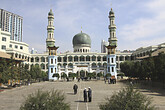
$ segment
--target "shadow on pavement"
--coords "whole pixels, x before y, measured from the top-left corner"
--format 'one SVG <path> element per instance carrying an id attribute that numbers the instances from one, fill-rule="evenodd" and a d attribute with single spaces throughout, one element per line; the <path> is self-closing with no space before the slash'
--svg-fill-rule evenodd
<path id="1" fill-rule="evenodd" d="M 165 96 L 165 89 L 164 89 L 160 86 L 158 85 L 160 84 L 153 84 L 149 82 L 145 81 L 137 80 L 121 80 L 118 82 L 121 82 L 127 85 L 128 86 L 129 86 L 131 81 L 132 83 L 132 84 L 135 88 L 139 89 L 143 89 L 139 91 L 144 92 L 150 92 L 152 93 L 147 95 L 163 96 Z M 156 92 L 158 94 L 155 94 Z M 154 94 L 152 94 L 153 92 Z"/>
<path id="2" fill-rule="evenodd" d="M 71 93 L 66 93 L 69 95 L 75 95 L 77 94 Z"/>
<path id="3" fill-rule="evenodd" d="M 85 103 L 84 101 L 80 100 L 74 102 L 78 102 Z"/>

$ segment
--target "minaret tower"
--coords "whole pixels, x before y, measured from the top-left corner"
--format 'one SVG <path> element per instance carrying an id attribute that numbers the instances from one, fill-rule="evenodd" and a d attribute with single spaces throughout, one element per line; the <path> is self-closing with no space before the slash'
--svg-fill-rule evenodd
<path id="1" fill-rule="evenodd" d="M 115 18 L 115 17 L 114 13 L 111 7 L 111 11 L 109 13 L 109 18 L 110 22 L 109 29 L 110 37 L 108 39 L 109 45 L 107 47 L 108 52 L 107 55 L 107 74 L 111 74 L 111 76 L 117 78 L 116 65 L 116 52 L 115 54 L 117 45 L 116 31 Z"/>
<path id="2" fill-rule="evenodd" d="M 55 80 L 58 78 L 53 74 L 58 74 L 57 65 L 58 61 L 57 63 L 57 49 L 60 48 L 55 46 L 54 32 L 54 28 L 53 24 L 54 16 L 52 10 L 52 8 L 48 14 L 48 19 L 47 34 L 47 40 L 46 38 L 47 49 L 46 49 L 48 53 L 49 51 L 48 62 L 48 79 L 51 80 Z"/>
<path id="3" fill-rule="evenodd" d="M 53 25 L 54 21 L 54 15 L 52 11 L 52 9 L 50 9 L 50 12 L 48 14 L 48 20 L 47 33 L 46 46 L 46 52 L 48 52 L 48 46 L 51 47 L 53 47 L 55 44 L 54 33 L 54 29 L 55 29 Z"/>

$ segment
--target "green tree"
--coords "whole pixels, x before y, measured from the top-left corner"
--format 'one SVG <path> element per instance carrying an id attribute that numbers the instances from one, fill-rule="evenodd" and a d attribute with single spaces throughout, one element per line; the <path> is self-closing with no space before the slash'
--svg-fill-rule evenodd
<path id="1" fill-rule="evenodd" d="M 111 77 L 111 74 L 106 74 L 105 77 L 107 78 Z"/>
<path id="2" fill-rule="evenodd" d="M 6 59 L 1 59 L 0 64 L 0 83 L 7 83 L 7 82 L 9 78 L 9 67 L 6 61 L 4 60 Z"/>
<path id="3" fill-rule="evenodd" d="M 58 73 L 54 73 L 52 77 L 56 77 L 59 78 L 59 74 Z"/>
<path id="4" fill-rule="evenodd" d="M 106 102 L 99 105 L 99 108 L 102 110 L 155 110 L 155 107 L 151 105 L 152 102 L 150 97 L 148 97 L 144 95 L 137 90 L 134 90 L 132 86 L 125 88 L 120 91 L 117 93 L 112 95 L 111 98 L 106 98 Z"/>
<path id="5" fill-rule="evenodd" d="M 64 72 L 61 76 L 62 79 L 63 77 L 64 81 L 67 77 L 67 74 L 65 73 Z"/>
<path id="6" fill-rule="evenodd" d="M 87 77 L 92 78 L 96 77 L 95 76 L 94 73 L 87 73 Z"/>
<path id="7" fill-rule="evenodd" d="M 53 90 L 49 92 L 48 91 L 44 91 L 38 90 L 36 93 L 32 94 L 29 95 L 24 103 L 21 105 L 20 110 L 70 110 L 70 105 L 67 103 L 65 103 L 65 98 L 64 93 L 63 95 L 61 91 L 55 91 Z"/>
<path id="8" fill-rule="evenodd" d="M 42 73 L 41 68 L 37 65 L 33 66 L 33 64 L 30 69 L 30 72 L 31 78 L 37 80 L 38 78 L 42 78 Z"/>
<path id="9" fill-rule="evenodd" d="M 40 72 L 42 73 L 42 80 L 44 80 L 44 81 L 48 80 L 48 74 L 44 71 Z"/>
<path id="10" fill-rule="evenodd" d="M 121 70 L 126 76 L 130 76 L 133 77 L 133 71 L 134 73 L 133 69 L 134 63 L 133 61 L 126 61 L 123 63 L 121 63 Z"/>
<path id="11" fill-rule="evenodd" d="M 100 81 L 100 77 L 104 76 L 103 75 L 101 72 L 97 74 L 97 76 L 99 79 Z"/>

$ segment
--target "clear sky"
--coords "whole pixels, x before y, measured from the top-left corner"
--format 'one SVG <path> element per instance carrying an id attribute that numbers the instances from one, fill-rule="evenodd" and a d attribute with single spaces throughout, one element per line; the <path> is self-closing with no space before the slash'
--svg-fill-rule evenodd
<path id="1" fill-rule="evenodd" d="M 4 9 L 11 12 L 19 15 L 23 17 L 23 42 L 28 43 L 30 48 L 34 48 L 40 53 L 44 52 L 46 47 L 47 27 L 48 22 L 47 18 L 49 10 L 52 8 L 55 17 L 54 22 L 55 29 L 54 33 L 54 37 L 56 41 L 56 45 L 60 47 L 58 52 L 73 51 L 72 39 L 74 35 L 81 32 L 81 25 L 82 27 L 82 31 L 90 36 L 92 41 L 91 50 L 100 52 L 101 46 L 101 40 L 108 41 L 109 33 L 108 27 L 109 23 L 108 15 L 111 8 L 114 10 L 116 18 L 115 22 L 117 27 L 118 50 L 134 50 L 140 47 L 145 46 L 156 45 L 165 42 L 165 0 L 0 0 L 0 8 Z"/>

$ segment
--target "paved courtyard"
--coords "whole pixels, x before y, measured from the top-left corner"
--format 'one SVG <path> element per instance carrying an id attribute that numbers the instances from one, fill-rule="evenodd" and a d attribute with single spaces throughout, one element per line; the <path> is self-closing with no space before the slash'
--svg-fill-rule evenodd
<path id="1" fill-rule="evenodd" d="M 106 97 L 110 97 L 114 92 L 119 90 L 124 87 L 124 84 L 120 82 L 119 82 L 116 84 L 106 84 L 102 81 L 83 81 L 79 82 L 46 82 L 34 83 L 32 85 L 28 86 L 24 86 L 15 88 L 10 90 L 6 90 L 2 92 L 0 92 L 0 110 L 18 110 L 21 104 L 25 99 L 25 98 L 27 95 L 36 91 L 39 89 L 45 90 L 49 90 L 56 89 L 64 91 L 66 96 L 66 101 L 71 105 L 71 109 L 74 110 L 99 110 L 99 109 L 98 105 L 102 102 L 104 102 Z M 152 92 L 145 90 L 140 90 L 144 93 L 154 98 L 154 105 L 155 103 L 157 107 L 160 107 L 160 110 L 165 110 L 165 96 L 160 95 L 157 93 Z M 91 87 L 92 91 L 92 102 L 83 103 L 83 89 L 90 87 Z M 78 86 L 78 92 L 75 96 L 73 93 L 73 87 L 74 83 L 76 83 Z"/>

